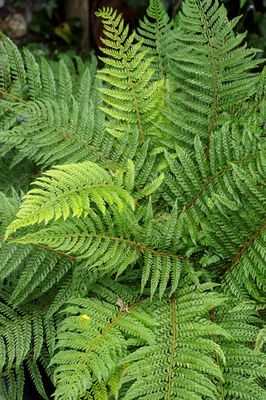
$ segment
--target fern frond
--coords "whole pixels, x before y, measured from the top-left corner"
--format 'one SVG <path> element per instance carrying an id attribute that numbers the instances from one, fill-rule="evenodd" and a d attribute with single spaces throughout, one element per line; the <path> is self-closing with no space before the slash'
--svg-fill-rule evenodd
<path id="1" fill-rule="evenodd" d="M 133 223 L 133 216 L 131 213 L 131 223 L 129 216 L 120 214 L 116 217 L 108 214 L 100 220 L 98 215 L 92 212 L 86 219 L 71 220 L 54 224 L 50 227 L 40 230 L 36 233 L 29 233 L 20 238 L 14 239 L 15 242 L 25 244 L 35 244 L 43 246 L 46 248 L 53 249 L 58 253 L 74 256 L 77 261 L 83 260 L 83 267 L 91 269 L 98 269 L 106 273 L 115 273 L 119 276 L 129 265 L 139 262 L 142 269 L 142 278 L 141 287 L 143 292 L 145 285 L 150 281 L 151 291 L 151 298 L 158 288 L 161 297 L 170 283 L 171 285 L 171 294 L 177 289 L 182 270 L 186 268 L 186 259 L 172 251 L 167 251 L 170 246 L 162 246 L 162 250 L 155 245 L 158 235 L 155 230 L 151 231 L 151 238 L 146 237 L 145 242 L 143 239 L 147 232 L 146 227 L 142 230 L 137 223 Z M 154 244 L 154 248 L 148 244 Z"/>
<path id="2" fill-rule="evenodd" d="M 224 276 L 223 281 L 223 289 L 228 291 L 240 299 L 244 297 L 247 293 L 254 298 L 260 301 L 265 301 L 266 279 L 265 268 L 266 254 L 265 250 L 266 246 L 265 227 L 266 229 L 265 210 L 262 206 L 263 201 L 265 205 L 265 193 L 263 199 L 263 188 L 257 188 L 250 186 L 252 196 L 242 196 L 240 205 L 232 212 L 226 203 L 221 206 L 221 213 L 215 216 L 210 222 L 216 224 L 216 232 L 209 227 L 207 231 L 208 242 L 227 262 L 227 271 Z M 235 178 L 239 188 L 240 194 L 243 183 L 243 179 L 238 181 L 237 175 Z M 242 178 L 246 179 L 243 171 Z M 255 198 L 254 194 L 258 195 Z"/>
<path id="3" fill-rule="evenodd" d="M 137 30 L 138 34 L 138 39 L 142 42 L 144 47 L 148 49 L 153 58 L 152 65 L 156 71 L 155 74 L 154 79 L 163 79 L 166 89 L 170 90 L 167 85 L 169 85 L 169 81 L 168 60 L 168 56 L 170 53 L 170 48 L 173 44 L 173 39 L 172 32 L 173 24 L 169 17 L 161 0 L 151 0 L 147 9 L 147 16 L 145 16 L 143 21 L 139 21 L 140 26 Z"/>
<path id="4" fill-rule="evenodd" d="M 152 81 L 154 70 L 151 65 L 152 61 L 152 57 L 146 57 L 147 50 L 141 50 L 141 42 L 135 42 L 136 34 L 134 32 L 128 36 L 128 26 L 124 26 L 124 22 L 121 14 L 109 7 L 99 11 L 95 14 L 102 19 L 104 26 L 102 42 L 105 46 L 101 48 L 102 52 L 107 56 L 99 58 L 107 65 L 98 73 L 97 77 L 108 84 L 100 89 L 105 106 L 100 108 L 111 117 L 111 124 L 106 128 L 110 133 L 116 135 L 123 131 L 128 124 L 135 125 L 138 129 L 142 142 L 144 142 L 146 131 L 151 122 L 155 119 L 158 114 L 158 99 L 159 87 L 158 83 Z"/>
<path id="5" fill-rule="evenodd" d="M 136 399 L 166 398 L 171 399 L 176 399 L 180 398 L 189 400 L 194 399 L 208 398 L 217 399 L 217 388 L 215 382 L 223 382 L 223 377 L 221 371 L 215 360 L 215 355 L 219 354 L 223 358 L 223 352 L 217 343 L 213 340 L 213 336 L 227 335 L 226 331 L 207 320 L 206 314 L 211 307 L 220 305 L 223 301 L 222 297 L 201 288 L 188 286 L 179 290 L 178 299 L 162 300 L 160 303 L 156 302 L 151 306 L 159 325 L 155 331 L 156 341 L 155 345 L 145 346 L 137 350 L 124 359 L 126 366 L 122 383 L 134 381 L 124 397 L 125 400 Z"/>
<path id="6" fill-rule="evenodd" d="M 10 92 L 11 96 L 22 98 L 24 97 L 26 81 L 26 74 L 22 57 L 18 49 L 13 42 L 2 33 L 1 32 L 0 41 L 1 62 L 0 67 L 0 74 L 1 78 L 0 83 L 0 93 L 5 95 L 5 94 Z"/>
<path id="7" fill-rule="evenodd" d="M 11 197 L 6 196 L 4 193 L 0 192 L 0 237 L 4 237 L 4 231 L 14 218 L 19 207 L 20 203 L 20 199 L 18 195 L 14 190 Z"/>
<path id="8" fill-rule="evenodd" d="M 4 399 L 5 400 L 23 400 L 24 390 L 25 378 L 25 374 L 23 366 L 18 367 L 11 370 L 1 379 L 0 388 L 0 392 Z"/>
<path id="9" fill-rule="evenodd" d="M 245 128 L 243 136 L 242 125 L 231 123 L 226 123 L 221 130 L 217 131 L 211 142 L 209 157 L 207 161 L 204 154 L 204 146 L 201 140 L 195 136 L 194 145 L 194 153 L 193 158 L 187 151 L 177 146 L 175 155 L 166 153 L 166 158 L 171 172 L 165 176 L 164 184 L 165 188 L 162 194 L 166 201 L 172 204 L 176 203 L 178 208 L 182 211 L 179 218 L 180 222 L 180 228 L 182 233 L 182 225 L 185 230 L 190 231 L 192 236 L 195 238 L 197 228 L 216 208 L 215 203 L 217 196 L 221 199 L 229 198 L 239 204 L 238 187 L 235 181 L 234 165 L 239 167 L 245 171 L 254 170 L 254 184 L 260 185 L 263 179 L 263 170 L 264 148 L 263 144 L 257 135 L 250 140 L 250 132 L 255 121 L 251 119 L 244 124 Z"/>
<path id="10" fill-rule="evenodd" d="M 18 368 L 27 357 L 30 351 L 32 352 L 35 361 L 39 356 L 41 351 L 44 338 L 43 337 L 44 334 L 42 325 L 45 314 L 45 310 L 37 309 L 31 311 L 24 309 L 20 309 L 19 312 L 15 311 L 9 306 L 1 302 L 0 308 L 1 318 L 1 327 L 0 331 L 1 343 L 1 359 L 2 369 L 5 368 L 9 370 L 13 367 L 13 363 Z"/>
<path id="11" fill-rule="evenodd" d="M 183 2 L 182 10 L 179 16 L 179 25 L 175 31 L 176 41 L 176 50 L 170 54 L 170 65 L 172 76 L 178 90 L 172 98 L 172 109 L 176 112 L 168 112 L 164 114 L 169 120 L 169 124 L 161 129 L 171 135 L 176 142 L 185 147 L 192 144 L 195 136 L 199 135 L 207 146 L 207 153 L 211 136 L 222 121 L 222 113 L 231 109 L 251 97 L 255 93 L 259 75 L 250 71 L 259 65 L 260 61 L 255 58 L 256 50 L 240 46 L 246 34 L 234 34 L 233 29 L 239 18 L 230 21 L 227 19 L 225 7 L 219 5 L 218 1 L 204 0 L 188 0 Z"/>
<path id="12" fill-rule="evenodd" d="M 141 301 L 136 301 L 129 303 L 125 297 L 122 301 L 128 306 L 128 311 L 119 310 L 119 306 L 115 304 L 118 298 L 112 303 L 94 298 L 89 299 L 72 299 L 66 309 L 67 318 L 60 324 L 58 332 L 58 337 L 57 352 L 52 360 L 52 364 L 55 368 L 54 378 L 56 387 L 55 399 L 75 399 L 82 395 L 91 387 L 95 378 L 100 384 L 107 383 L 109 378 L 116 369 L 117 365 L 121 359 L 127 352 L 127 338 L 133 337 L 142 338 L 142 340 L 152 343 L 154 339 L 151 329 L 149 314 L 145 322 L 145 309 Z"/>
<path id="13" fill-rule="evenodd" d="M 265 391 L 260 382 L 260 379 L 265 380 L 266 370 L 265 366 L 266 358 L 265 354 L 253 348 L 257 336 L 259 332 L 260 319 L 256 311 L 256 305 L 253 303 L 244 302 L 234 306 L 230 301 L 223 309 L 223 307 L 215 313 L 216 322 L 230 333 L 233 339 L 228 341 L 225 337 L 218 341 L 224 352 L 226 359 L 226 364 L 223 370 L 224 382 L 221 386 L 221 396 L 225 396 L 226 399 L 233 400 L 237 398 L 242 399 L 253 400 L 258 399 L 262 400 L 265 396 Z"/>
<path id="14" fill-rule="evenodd" d="M 62 165 L 55 167 L 51 170 L 46 172 L 35 183 L 37 187 L 29 191 L 24 200 L 17 214 L 17 219 L 11 224 L 7 230 L 7 236 L 22 227 L 42 222 L 46 223 L 53 219 L 62 218 L 67 219 L 72 211 L 72 216 L 80 216 L 88 213 L 90 209 L 90 202 L 94 203 L 103 214 L 106 209 L 106 204 L 115 204 L 121 212 L 125 204 L 127 204 L 134 208 L 134 202 L 130 195 L 123 189 L 113 184 L 112 177 L 103 169 L 97 165 L 88 161 L 83 163 Z"/>

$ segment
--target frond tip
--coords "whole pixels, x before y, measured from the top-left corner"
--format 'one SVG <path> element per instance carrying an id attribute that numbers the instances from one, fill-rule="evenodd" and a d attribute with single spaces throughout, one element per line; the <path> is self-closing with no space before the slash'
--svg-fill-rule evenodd
<path id="1" fill-rule="evenodd" d="M 96 164 L 88 161 L 82 163 L 62 165 L 57 166 L 46 172 L 35 182 L 36 188 L 32 189 L 27 193 L 21 206 L 17 214 L 17 219 L 10 224 L 7 230 L 6 237 L 20 228 L 42 222 L 46 224 L 52 219 L 56 220 L 60 218 L 66 219 L 71 215 L 78 217 L 88 214 L 91 207 L 90 202 L 94 203 L 104 215 L 107 205 L 115 204 L 120 212 L 124 208 L 125 203 L 134 209 L 134 201 L 127 191 L 114 184 L 110 174 Z"/>

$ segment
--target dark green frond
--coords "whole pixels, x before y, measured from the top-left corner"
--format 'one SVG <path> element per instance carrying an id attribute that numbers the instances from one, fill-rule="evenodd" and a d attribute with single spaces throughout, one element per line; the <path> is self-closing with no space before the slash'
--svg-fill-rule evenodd
<path id="1" fill-rule="evenodd" d="M 170 64 L 173 79 L 177 88 L 177 92 L 172 98 L 172 107 L 174 113 L 168 111 L 165 116 L 170 121 L 162 130 L 169 133 L 177 143 L 187 147 L 188 144 L 192 144 L 195 136 L 199 135 L 207 146 L 207 153 L 211 136 L 223 119 L 222 112 L 230 111 L 239 104 L 254 95 L 258 83 L 259 75 L 251 71 L 261 62 L 254 58 L 257 50 L 247 48 L 241 44 L 246 35 L 233 33 L 233 29 L 239 19 L 228 21 L 225 8 L 219 5 L 218 1 L 204 0 L 186 0 L 183 4 L 182 11 L 179 16 L 179 24 L 175 31 L 176 49 L 170 55 L 171 59 Z"/>
<path id="2" fill-rule="evenodd" d="M 199 400 L 203 398 L 218 399 L 217 385 L 224 380 L 220 369 L 215 360 L 217 355 L 224 359 L 223 353 L 220 347 L 213 339 L 217 335 L 227 335 L 226 331 L 210 322 L 206 316 L 210 308 L 220 305 L 223 301 L 221 297 L 205 290 L 203 286 L 199 288 L 189 286 L 179 290 L 177 299 L 164 300 L 159 303 L 155 302 L 151 307 L 156 316 L 158 323 L 155 333 L 157 340 L 154 345 L 145 346 L 135 351 L 124 360 L 126 364 L 123 383 L 135 381 L 124 396 L 125 400 L 136 399 L 176 399 Z"/>

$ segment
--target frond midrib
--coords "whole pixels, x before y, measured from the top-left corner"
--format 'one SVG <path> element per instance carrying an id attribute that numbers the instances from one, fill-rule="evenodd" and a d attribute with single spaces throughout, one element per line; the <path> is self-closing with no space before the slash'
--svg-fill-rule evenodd
<path id="1" fill-rule="evenodd" d="M 258 150 L 258 151 L 251 155 L 245 156 L 240 160 L 234 160 L 229 162 L 231 163 L 224 166 L 224 167 L 217 171 L 205 182 L 201 188 L 193 197 L 189 203 L 185 205 L 184 210 L 180 213 L 182 214 L 184 213 L 194 206 L 199 197 L 208 189 L 211 184 L 215 182 L 215 180 L 219 178 L 223 175 L 229 171 L 233 169 L 233 167 L 232 163 L 238 165 L 242 165 L 243 163 L 251 161 L 257 157 L 262 153 L 263 153 L 263 150 Z"/>
<path id="2" fill-rule="evenodd" d="M 92 237 L 101 239 L 105 240 L 109 240 L 117 242 L 126 244 L 131 247 L 135 248 L 139 253 L 142 253 L 146 251 L 153 254 L 168 258 L 174 259 L 176 260 L 185 259 L 185 257 L 181 255 L 177 255 L 172 253 L 165 252 L 158 250 L 156 250 L 150 247 L 142 245 L 141 243 L 128 239 L 123 238 L 99 234 L 91 232 L 86 232 L 82 233 L 72 234 L 70 232 L 69 236 L 72 238 L 87 237 Z M 9 238 L 7 239 L 15 243 L 21 243 L 23 240 L 23 238 L 19 239 L 13 239 Z M 50 246 L 46 246 L 43 248 L 53 251 L 53 248 L 49 247 Z M 80 257 L 76 256 L 77 257 L 73 256 L 73 258 L 77 260 Z M 66 256 L 68 256 L 68 253 L 61 252 Z M 39 247 L 44 246 L 38 244 Z M 28 243 L 34 245 L 34 241 L 33 243 Z"/>

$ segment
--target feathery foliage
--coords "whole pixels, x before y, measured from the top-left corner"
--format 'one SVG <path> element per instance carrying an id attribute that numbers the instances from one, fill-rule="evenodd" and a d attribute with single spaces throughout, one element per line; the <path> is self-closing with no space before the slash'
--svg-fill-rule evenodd
<path id="1" fill-rule="evenodd" d="M 147 55 L 148 51 L 143 48 L 141 41 L 135 41 L 136 35 L 134 32 L 128 36 L 129 26 L 124 26 L 124 22 L 121 14 L 119 14 L 111 8 L 105 8 L 95 14 L 102 18 L 104 26 L 102 42 L 105 46 L 101 48 L 105 56 L 99 58 L 107 65 L 97 74 L 98 78 L 107 83 L 107 86 L 100 89 L 103 101 L 107 105 L 101 108 L 105 113 L 111 117 L 110 126 L 107 123 L 107 131 L 115 135 L 124 130 L 128 124 L 137 128 L 143 143 L 145 140 L 146 132 L 149 128 L 150 123 L 155 120 L 158 114 L 160 87 L 159 81 L 153 81 L 152 77 L 155 71 L 152 67 L 152 57 Z"/>
<path id="2" fill-rule="evenodd" d="M 185 0 L 175 20 L 169 19 L 161 0 L 151 0 L 146 15 L 133 33 L 117 11 L 109 7 L 96 12 L 103 24 L 102 46 L 99 67 L 95 56 L 84 62 L 78 57 L 63 57 L 60 61 L 36 60 L 28 50 L 21 51 L 4 34 L 0 36 L 0 362 L 1 369 L 0 396 L 5 400 L 23 400 L 25 381 L 30 377 L 41 398 L 61 400 L 166 400 L 264 400 L 266 395 L 265 298 L 266 289 L 265 186 L 266 69 L 260 72 L 262 60 L 255 59 L 256 50 L 247 48 L 243 42 L 245 35 L 234 32 L 237 20 L 229 21 L 224 8 L 217 0 Z"/>

